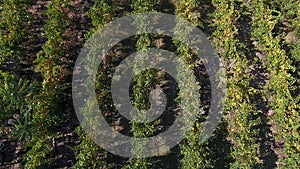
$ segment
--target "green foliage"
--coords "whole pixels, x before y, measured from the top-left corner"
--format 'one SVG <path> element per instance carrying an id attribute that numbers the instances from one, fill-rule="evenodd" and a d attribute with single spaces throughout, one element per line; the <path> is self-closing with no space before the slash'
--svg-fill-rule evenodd
<path id="1" fill-rule="evenodd" d="M 293 3 L 288 3 L 292 6 L 293 6 L 291 10 L 287 9 L 285 10 L 294 11 L 293 19 L 292 17 L 291 20 L 291 24 L 290 26 L 293 32 L 295 37 L 293 38 L 296 38 L 296 42 L 292 43 L 292 49 L 291 53 L 292 55 L 296 60 L 298 63 L 300 60 L 300 6 L 298 2 L 297 1 L 293 1 Z M 290 19 L 290 18 L 286 18 L 289 19 Z"/>
<path id="2" fill-rule="evenodd" d="M 279 16 L 274 16 L 273 14 L 275 9 L 269 6 L 263 1 L 253 1 L 251 4 L 251 10 L 255 9 L 257 11 L 253 15 L 252 27 L 253 27 L 252 38 L 258 41 L 257 50 L 266 54 L 266 59 L 267 63 L 265 66 L 270 73 L 268 85 L 264 86 L 265 91 L 265 95 L 268 99 L 270 108 L 274 111 L 274 115 L 269 117 L 271 124 L 278 126 L 278 131 L 273 132 L 275 139 L 284 143 L 284 147 L 279 155 L 279 162 L 276 164 L 281 168 L 296 168 L 299 166 L 300 150 L 298 145 L 300 141 L 299 129 L 300 125 L 299 112 L 298 113 L 299 107 L 298 100 L 292 96 L 291 92 L 294 88 L 293 85 L 296 81 L 290 73 L 296 69 L 292 65 L 292 61 L 281 47 L 282 35 L 275 36 L 272 32 L 275 28 L 275 26 L 279 21 Z M 297 7 L 298 3 L 296 2 L 293 7 Z"/>
<path id="3" fill-rule="evenodd" d="M 60 59 L 66 55 L 63 49 L 63 43 L 65 39 L 64 35 L 63 35 L 68 23 L 66 15 L 63 13 L 63 9 L 67 7 L 69 1 L 52 0 L 48 5 L 47 10 L 48 19 L 44 30 L 47 38 L 47 42 L 43 46 L 43 54 L 38 54 L 36 61 L 37 65 L 36 67 L 36 71 L 41 73 L 44 79 L 42 84 L 42 88 L 40 94 L 36 98 L 35 114 L 33 120 L 36 125 L 39 129 L 36 129 L 40 134 L 47 133 L 49 128 L 52 128 L 58 124 L 58 117 L 60 113 L 59 103 L 61 102 L 62 98 L 62 93 L 65 87 L 62 83 L 61 72 L 65 65 Z"/>
<path id="4" fill-rule="evenodd" d="M 133 82 L 133 106 L 138 109 L 138 111 L 146 110 L 150 107 L 149 100 L 149 96 L 150 91 L 154 89 L 153 88 L 157 81 L 157 71 L 153 69 L 148 69 L 141 72 L 141 73 L 134 77 Z M 133 141 L 133 148 L 132 152 L 138 157 L 131 160 L 129 165 L 123 168 L 139 168 L 144 169 L 153 167 L 153 161 L 148 158 L 142 158 L 141 149 L 143 149 L 142 145 L 139 145 L 137 142 Z M 154 125 L 160 122 L 156 120 L 155 124 L 146 123 L 144 124 L 132 121 L 131 124 L 131 132 L 133 133 L 133 137 L 138 138 L 148 137 L 152 135 L 156 130 Z M 132 7 L 134 13 L 155 11 L 155 7 L 156 1 L 154 0 L 143 0 L 139 1 L 132 1 Z M 141 52 L 148 48 L 153 47 L 152 42 L 152 36 L 147 34 L 142 34 L 144 35 L 137 36 L 136 49 Z M 150 28 L 147 22 L 147 18 L 136 18 L 134 22 L 138 32 L 142 32 Z M 133 65 L 135 73 L 138 73 L 139 68 L 141 62 L 143 62 L 143 58 L 139 59 L 135 59 Z M 146 114 L 138 113 L 139 118 L 143 119 Z M 131 112 L 133 116 L 136 112 Z"/>
<path id="5" fill-rule="evenodd" d="M 298 41 L 294 46 L 293 50 L 291 51 L 292 55 L 295 59 L 296 61 L 300 61 L 300 41 Z"/>
<path id="6" fill-rule="evenodd" d="M 38 54 L 36 61 L 37 65 L 36 67 L 36 71 L 41 73 L 45 79 L 44 81 L 44 85 L 52 84 L 59 80 L 58 78 L 61 72 L 60 71 L 63 66 L 60 60 L 65 54 L 65 52 L 63 49 L 63 43 L 65 39 L 64 32 L 68 24 L 66 14 L 62 10 L 67 7 L 68 1 L 66 0 L 63 1 L 55 0 L 50 2 L 47 8 L 47 13 L 48 19 L 46 25 L 44 29 L 47 40 L 43 47 L 43 52 Z"/>
<path id="7" fill-rule="evenodd" d="M 187 103 L 189 105 L 182 108 L 185 112 L 185 115 L 191 114 L 195 115 L 198 119 L 194 125 L 191 121 L 184 116 L 181 120 L 188 126 L 193 126 L 191 131 L 185 134 L 186 138 L 180 145 L 180 154 L 183 156 L 180 162 L 181 164 L 181 168 L 189 169 L 198 168 L 208 168 L 213 167 L 211 159 L 208 157 L 209 149 L 206 143 L 200 144 L 199 141 L 200 132 L 202 131 L 203 127 L 200 121 L 204 121 L 204 117 L 200 115 L 203 113 L 199 109 L 200 100 L 194 100 L 195 97 L 200 96 L 194 91 L 199 91 L 200 87 L 199 83 L 195 81 L 195 78 L 190 76 L 190 74 L 194 74 L 193 69 L 195 65 L 196 57 L 192 50 L 187 45 L 175 38 L 172 39 L 177 48 L 176 53 L 185 63 L 180 64 L 177 68 L 178 73 L 177 76 L 178 79 L 185 79 L 186 84 L 179 83 L 180 92 L 179 96 L 176 100 Z M 186 0 L 182 1 L 178 1 L 175 5 L 176 5 L 176 15 L 184 18 L 191 22 L 197 26 L 201 28 L 202 24 L 194 10 L 200 7 L 199 1 L 195 0 Z M 183 24 L 179 21 L 174 29 L 174 31 L 176 36 L 180 36 L 183 40 L 184 39 L 189 36 L 191 30 L 187 30 Z M 190 70 L 186 70 L 186 66 L 183 64 L 187 64 Z M 197 104 L 190 105 L 190 103 L 195 103 L 196 102 Z"/>
<path id="8" fill-rule="evenodd" d="M 43 52 L 38 55 L 35 61 L 36 65 L 36 71 L 41 73 L 43 78 L 42 88 L 39 94 L 34 96 L 33 103 L 34 107 L 32 107 L 33 110 L 32 119 L 29 119 L 33 126 L 31 132 L 33 132 L 33 139 L 27 145 L 32 148 L 27 154 L 25 160 L 25 168 L 45 168 L 48 162 L 46 156 L 52 151 L 47 139 L 49 137 L 54 137 L 58 126 L 62 120 L 62 111 L 60 108 L 60 103 L 63 99 L 62 94 L 64 90 L 64 86 L 61 81 L 61 71 L 65 64 L 60 59 L 66 55 L 63 49 L 63 43 L 65 39 L 64 35 L 63 35 L 67 25 L 67 18 L 63 11 L 67 6 L 69 2 L 68 0 L 60 1 L 62 0 L 52 0 L 47 7 L 47 15 L 48 19 L 44 29 L 47 41 L 43 46 Z M 20 131 L 24 130 L 24 126 L 16 125 L 17 129 Z"/>
<path id="9" fill-rule="evenodd" d="M 260 125 L 260 120 L 254 117 L 258 114 L 255 105 L 251 99 L 255 93 L 256 89 L 251 86 L 250 82 L 253 77 L 250 72 L 251 64 L 244 55 L 245 48 L 238 38 L 238 28 L 235 26 L 240 16 L 241 11 L 236 7 L 234 0 L 229 1 L 219 0 L 212 1 L 216 7 L 216 9 L 212 15 L 215 21 L 212 25 L 216 28 L 215 32 L 213 34 L 213 38 L 215 38 L 214 44 L 219 51 L 221 57 L 224 58 L 227 63 L 235 63 L 233 67 L 227 72 L 227 95 L 224 115 L 225 114 L 228 121 L 229 139 L 232 142 L 233 146 L 231 154 L 235 162 L 231 164 L 230 168 L 252 168 L 261 166 L 262 162 L 258 155 L 259 145 L 254 139 L 258 137 L 259 132 L 256 126 Z"/>
<path id="10" fill-rule="evenodd" d="M 1 108 L 0 119 L 2 121 L 10 119 L 14 119 L 15 124 L 11 131 L 10 135 L 20 140 L 25 140 L 23 139 L 29 140 L 31 137 L 31 130 L 32 106 L 33 108 L 32 99 L 34 94 L 36 94 L 36 82 L 31 82 L 22 78 L 17 80 L 12 74 L 1 72 L 0 83 L 2 87 L 0 90 L 0 94 L 1 98 L 0 103 L 0 110 Z"/>
<path id="11" fill-rule="evenodd" d="M 25 155 L 24 160 L 26 162 L 24 166 L 25 169 L 30 169 L 34 168 L 39 169 L 50 168 L 49 160 L 47 158 L 52 149 L 51 145 L 47 142 L 46 138 L 43 138 L 36 135 L 35 139 L 34 137 L 34 142 L 35 144 L 29 152 Z"/>
<path id="12" fill-rule="evenodd" d="M 4 72 L 1 71 L 0 80 L 1 86 L 2 86 L 0 90 L 1 100 L 1 109 L 2 113 L 0 115 L 0 119 L 6 119 L 12 117 L 13 114 L 19 113 L 20 109 L 24 109 L 25 105 L 26 107 L 25 99 L 28 94 L 30 94 L 31 90 L 34 88 L 34 84 L 29 84 L 29 81 L 27 81 L 23 79 L 17 80 L 14 75 Z"/>
<path id="13" fill-rule="evenodd" d="M 155 6 L 157 2 L 156 0 L 135 0 L 131 2 L 132 10 L 133 8 L 134 12 L 138 12 L 136 13 L 143 12 L 148 12 L 155 11 Z"/>
<path id="14" fill-rule="evenodd" d="M 21 61 L 24 50 L 22 47 L 22 42 L 26 41 L 26 32 L 32 21 L 32 17 L 28 11 L 28 7 L 34 2 L 30 0 L 27 1 L 23 0 L 3 0 L 2 3 L 1 10 L 0 33 L 0 62 L 1 64 L 8 60 Z"/>
<path id="15" fill-rule="evenodd" d="M 299 168 L 300 150 L 300 120 L 299 116 L 300 102 L 300 78 L 300 5 L 299 0 L 276 0 L 272 1 L 262 0 L 241 1 L 237 0 L 217 0 L 209 1 L 189 0 L 171 1 L 167 3 L 156 0 L 132 0 L 129 12 L 136 13 L 148 11 L 156 11 L 157 7 L 163 8 L 169 5 L 174 5 L 176 15 L 186 19 L 201 28 L 207 27 L 212 28 L 211 38 L 222 59 L 226 60 L 227 74 L 227 96 L 223 122 L 227 124 L 216 131 L 210 140 L 200 145 L 198 139 L 203 127 L 201 121 L 205 120 L 195 105 L 185 107 L 187 111 L 200 117 L 194 125 L 183 117 L 182 121 L 193 127 L 179 146 L 180 168 L 192 169 L 197 168 L 266 168 L 264 160 L 267 152 L 262 152 L 262 133 L 275 140 L 270 150 L 274 151 L 277 158 L 276 164 L 278 168 Z M 69 9 L 70 0 L 50 0 L 45 12 L 47 19 L 43 29 L 46 40 L 34 63 L 36 73 L 41 73 L 43 80 L 41 84 L 5 71 L 6 64 L 12 63 L 21 66 L 27 54 L 35 51 L 27 51 L 26 42 L 30 41 L 28 33 L 30 29 L 36 29 L 30 9 L 39 5 L 31 0 L 0 0 L 0 10 L 1 14 L 0 25 L 0 68 L 4 71 L 0 71 L 0 137 L 7 137 L 11 139 L 26 142 L 28 150 L 23 157 L 24 168 L 33 169 L 53 168 L 50 158 L 54 151 L 50 140 L 57 135 L 60 126 L 64 120 L 65 111 L 61 107 L 65 102 L 67 84 L 62 73 L 64 69 L 70 66 L 64 60 L 69 54 L 66 50 L 66 30 L 71 25 L 66 13 Z M 75 149 L 76 153 L 76 162 L 72 168 L 114 168 L 106 161 L 112 156 L 95 143 L 90 136 L 86 135 L 81 125 L 75 132 L 79 135 L 81 142 Z M 188 70 L 182 65 L 178 66 L 178 79 L 185 79 L 192 84 L 179 84 L 180 92 L 177 102 L 184 100 L 188 103 L 194 103 L 190 96 L 196 93 L 183 87 L 199 90 L 199 85 L 187 72 L 193 70 L 196 57 L 191 49 L 185 44 L 174 38 L 172 42 L 176 47 L 176 53 L 192 69 Z M 99 29 L 112 20 L 123 10 L 130 7 L 111 0 L 95 0 L 87 15 L 91 18 L 93 27 L 85 36 L 89 37 Z M 148 95 L 158 81 L 157 76 L 158 72 L 152 69 L 143 71 L 133 79 L 133 105 L 140 110 L 147 110 L 150 105 Z M 95 85 L 99 104 L 88 100 L 86 104 L 98 104 L 102 111 L 108 112 L 113 105 L 110 94 L 110 79 L 107 75 L 107 71 L 111 71 L 110 65 L 102 63 L 97 75 Z M 132 159 L 124 168 L 135 169 L 157 168 L 155 158 L 141 158 L 141 146 L 134 142 L 133 153 L 139 157 Z M 160 121 L 149 124 L 131 122 L 131 132 L 135 138 L 148 137 L 157 132 L 157 126 Z M 135 37 L 137 41 L 135 48 L 139 51 L 153 47 L 153 41 L 156 35 L 140 34 Z M 266 71 L 267 77 L 263 77 L 264 85 L 259 87 L 253 85 L 258 78 L 252 74 L 256 66 Z M 231 142 L 232 147 L 228 147 L 230 155 L 226 154 L 221 158 L 214 151 L 219 151 L 223 145 L 218 139 L 223 139 Z M 149 29 L 146 18 L 137 18 L 134 22 L 139 32 Z M 176 35 L 184 37 L 190 33 L 179 21 L 174 29 Z M 267 101 L 267 113 L 258 108 L 259 101 L 255 100 L 259 94 L 261 100 Z M 202 8 L 208 12 L 207 8 L 214 9 L 208 18 L 202 18 Z M 93 112 L 89 109 L 82 109 L 83 115 L 92 116 Z M 141 59 L 132 64 L 136 71 L 141 64 Z M 266 134 L 259 126 L 264 125 L 272 131 Z M 202 23 L 202 20 L 211 20 L 212 25 L 207 26 Z M 86 122 L 87 125 L 97 123 L 96 118 Z M 12 119 L 14 124 L 7 126 L 7 120 Z M 275 143 L 282 143 L 282 147 L 275 147 Z M 247 18 L 247 24 L 240 21 Z M 232 158 L 230 162 L 221 159 Z M 161 156 L 158 161 L 165 158 Z M 254 55 L 247 56 L 250 52 Z M 90 55 L 94 54 L 92 50 Z"/>
<path id="16" fill-rule="evenodd" d="M 180 17 L 186 18 L 189 21 L 200 27 L 203 27 L 203 25 L 199 19 L 196 12 L 194 12 L 196 8 L 199 8 L 200 6 L 200 1 L 198 0 L 180 0 L 182 1 L 177 1 L 175 5 L 176 5 L 176 15 Z"/>
<path id="17" fill-rule="evenodd" d="M 76 132 L 80 137 L 82 141 L 81 144 L 76 147 L 77 154 L 76 157 L 76 162 L 73 168 L 109 168 L 108 163 L 104 161 L 107 157 L 106 153 L 100 146 L 93 142 L 91 138 L 84 133 L 83 129 L 79 126 L 76 130 Z M 113 19 L 113 8 L 114 4 L 109 0 L 95 0 L 93 5 L 88 12 L 88 16 L 92 19 L 92 23 L 93 27 L 85 36 L 87 38 L 91 36 L 99 29 L 100 29 L 107 23 Z M 111 105 L 109 97 L 110 92 L 108 86 L 110 86 L 109 81 L 104 69 L 105 69 L 103 64 L 96 76 L 96 81 L 95 86 L 98 99 L 102 102 L 97 103 L 102 111 L 107 111 L 108 105 Z M 86 116 L 91 116 L 95 112 L 91 112 L 88 108 L 90 104 L 96 104 L 94 103 L 89 103 L 93 101 L 89 100 L 87 102 L 87 109 L 81 109 L 82 113 Z M 87 121 L 86 124 L 88 126 L 95 126 L 95 121 Z M 95 55 L 91 49 L 89 56 Z M 94 90 L 90 92 L 95 92 Z"/>
<path id="18" fill-rule="evenodd" d="M 92 139 L 87 136 L 86 135 L 84 131 L 81 127 L 76 128 L 76 132 L 80 137 L 82 141 L 80 145 L 76 147 L 77 157 L 76 155 L 77 160 L 75 165 L 71 168 L 77 169 L 81 169 L 84 168 L 88 169 L 103 168 L 108 168 L 108 166 L 104 159 L 106 155 L 106 154 L 103 149 L 96 144 Z"/>
<path id="19" fill-rule="evenodd" d="M 88 16 L 92 19 L 92 23 L 93 27 L 86 35 L 85 33 L 85 37 L 89 37 L 95 32 L 100 29 L 107 23 L 111 21 L 112 21 L 114 14 L 114 5 L 111 0 L 94 0 L 94 3 L 90 10 L 88 12 Z"/>

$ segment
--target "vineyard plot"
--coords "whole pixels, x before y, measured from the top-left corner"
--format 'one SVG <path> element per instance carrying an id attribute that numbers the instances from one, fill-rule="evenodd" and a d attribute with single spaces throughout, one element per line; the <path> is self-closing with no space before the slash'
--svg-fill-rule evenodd
<path id="1" fill-rule="evenodd" d="M 250 168 L 299 168 L 300 164 L 300 48 L 300 6 L 297 0 L 270 1 L 260 0 L 243 1 L 233 0 L 95 0 L 88 1 L 76 0 L 0 0 L 0 7 L 0 139 L 0 168 L 121 168 L 125 169 L 168 168 Z M 191 130 L 185 134 L 185 138 L 174 147 L 167 151 L 168 146 L 161 146 L 159 151 L 165 152 L 159 156 L 145 157 L 143 153 L 143 145 L 134 139 L 131 143 L 134 148 L 130 151 L 136 158 L 119 156 L 98 145 L 86 131 L 75 111 L 73 100 L 72 78 L 82 72 L 74 69 L 76 61 L 86 42 L 99 30 L 109 23 L 122 17 L 145 12 L 161 12 L 175 15 L 190 22 L 204 32 L 217 52 L 218 58 L 226 70 L 225 78 L 227 91 L 222 116 L 216 129 L 205 142 L 201 143 L 198 138 L 208 117 L 212 96 L 212 85 L 204 62 L 196 57 L 197 51 L 176 38 L 161 33 L 139 33 L 112 45 L 108 53 L 104 55 L 95 75 L 93 85 L 97 102 L 88 99 L 83 102 L 81 116 L 93 116 L 93 110 L 83 105 L 97 106 L 101 110 L 101 114 L 112 129 L 126 136 L 136 138 L 147 138 L 156 136 L 166 131 L 172 126 L 179 115 L 181 101 L 195 103 L 188 113 L 196 116 L 197 120 L 191 124 L 183 117 L 181 123 L 191 125 Z M 174 77 L 164 70 L 148 69 L 139 72 L 144 62 L 142 58 L 126 64 L 132 66 L 133 72 L 137 74 L 131 81 L 128 88 L 130 104 L 138 110 L 145 112 L 152 107 L 151 96 L 155 96 L 161 104 L 166 97 L 164 111 L 154 121 L 143 123 L 129 119 L 119 111 L 114 103 L 111 83 L 118 66 L 129 56 L 137 52 L 146 53 L 150 49 L 159 49 L 174 53 L 190 67 L 176 66 L 178 74 Z M 131 27 L 138 32 L 146 32 L 152 29 L 147 19 L 136 17 Z M 183 36 L 191 32 L 178 22 L 171 30 L 178 36 Z M 180 89 L 186 85 L 179 83 L 176 78 L 196 82 L 189 87 L 194 90 Z M 93 126 L 98 121 L 96 117 L 84 123 Z M 135 118 L 142 120 L 147 119 L 147 113 Z M 99 51 L 86 51 L 88 56 L 92 56 Z M 128 115 L 133 118 L 137 113 L 131 110 Z M 191 99 L 191 95 L 198 95 L 200 99 Z M 194 78 L 187 75 L 189 71 L 193 72 Z M 117 24 L 114 29 L 123 30 Z M 159 22 L 161 18 L 154 18 Z"/>

